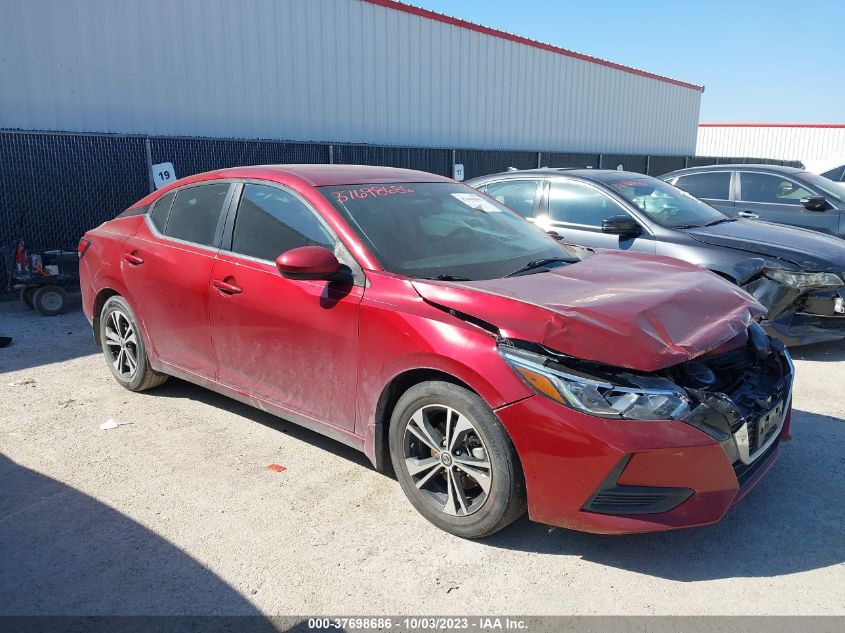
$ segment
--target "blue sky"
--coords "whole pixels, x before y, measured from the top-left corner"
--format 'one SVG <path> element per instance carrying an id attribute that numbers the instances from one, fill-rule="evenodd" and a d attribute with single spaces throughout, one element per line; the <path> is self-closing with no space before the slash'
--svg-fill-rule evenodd
<path id="1" fill-rule="evenodd" d="M 644 0 L 624 2 L 620 0 L 409 0 L 411 4 L 602 58 L 705 86 L 701 107 L 701 122 L 762 122 L 845 123 L 845 5 L 832 1 L 734 0 Z"/>

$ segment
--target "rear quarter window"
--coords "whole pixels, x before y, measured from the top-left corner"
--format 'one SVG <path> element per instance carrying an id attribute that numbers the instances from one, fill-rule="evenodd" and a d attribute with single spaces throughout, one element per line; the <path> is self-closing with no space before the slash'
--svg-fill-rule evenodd
<path id="1" fill-rule="evenodd" d="M 176 193 L 174 192 L 169 192 L 156 201 L 150 214 L 150 219 L 159 232 L 163 233 L 166 225 L 172 203 Z"/>

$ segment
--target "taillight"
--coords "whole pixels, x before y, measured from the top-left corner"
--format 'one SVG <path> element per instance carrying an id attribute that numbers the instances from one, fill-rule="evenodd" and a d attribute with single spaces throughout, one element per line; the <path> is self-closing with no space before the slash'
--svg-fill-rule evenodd
<path id="1" fill-rule="evenodd" d="M 84 256 L 91 244 L 91 241 L 85 238 L 83 238 L 79 241 L 77 250 L 79 259 L 80 259 Z"/>

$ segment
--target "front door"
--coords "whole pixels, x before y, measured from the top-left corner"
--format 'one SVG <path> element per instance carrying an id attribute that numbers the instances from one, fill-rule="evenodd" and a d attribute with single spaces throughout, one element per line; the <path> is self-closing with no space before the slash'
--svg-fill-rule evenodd
<path id="1" fill-rule="evenodd" d="M 231 245 L 225 244 L 214 265 L 209 282 L 212 339 L 218 366 L 217 381 L 253 397 L 314 420 L 348 431 L 354 430 L 358 342 L 358 311 L 363 291 L 362 285 L 339 285 L 324 281 L 297 281 L 283 278 L 275 267 L 275 259 L 285 251 L 301 246 L 318 245 L 334 251 L 344 248 L 314 210 L 294 192 L 276 185 L 247 183 L 243 187 L 231 233 Z"/>
<path id="2" fill-rule="evenodd" d="M 542 210 L 535 222 L 547 231 L 557 233 L 563 241 L 591 247 L 652 253 L 656 251 L 655 241 L 646 228 L 637 236 L 622 236 L 602 232 L 602 221 L 606 218 L 622 215 L 630 215 L 625 208 L 600 190 L 588 184 L 571 180 L 550 181 L 547 205 L 547 209 Z"/>
<path id="3" fill-rule="evenodd" d="M 740 179 L 735 213 L 738 217 L 755 218 L 775 223 L 791 225 L 837 235 L 839 230 L 840 210 L 832 208 L 820 211 L 812 211 L 803 207 L 800 200 L 805 197 L 818 195 L 785 176 L 756 172 L 738 172 Z"/>

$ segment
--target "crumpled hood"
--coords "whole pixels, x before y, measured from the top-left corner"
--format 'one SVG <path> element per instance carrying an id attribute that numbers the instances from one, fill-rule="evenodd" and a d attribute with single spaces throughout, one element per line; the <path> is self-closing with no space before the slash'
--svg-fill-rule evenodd
<path id="1" fill-rule="evenodd" d="M 845 240 L 815 231 L 754 220 L 738 220 L 713 226 L 687 229 L 686 233 L 695 240 L 712 245 L 738 249 L 748 252 L 777 258 L 795 263 L 804 270 L 816 272 L 845 272 Z"/>
<path id="2" fill-rule="evenodd" d="M 765 309 L 749 295 L 729 282 L 699 267 L 670 258 L 598 250 L 595 255 L 581 262 L 556 268 L 548 272 L 502 279 L 465 282 L 414 281 L 413 286 L 422 297 L 431 303 L 466 314 L 495 325 L 504 337 L 532 341 L 567 355 L 620 367 L 644 371 L 653 371 L 686 361 L 722 345 L 746 330 L 751 321 L 765 313 Z"/>

